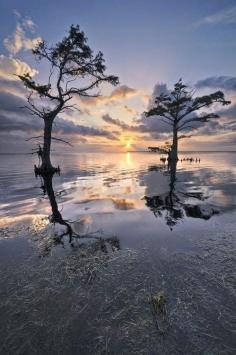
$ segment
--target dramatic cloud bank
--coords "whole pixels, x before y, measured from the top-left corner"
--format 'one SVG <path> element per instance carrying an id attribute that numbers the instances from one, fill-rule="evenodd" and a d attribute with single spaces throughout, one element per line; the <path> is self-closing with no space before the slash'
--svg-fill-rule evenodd
<path id="1" fill-rule="evenodd" d="M 201 80 L 198 81 L 195 86 L 198 88 L 208 88 L 221 89 L 231 91 L 236 91 L 236 77 L 224 76 L 216 76 L 214 77 L 209 77 L 205 79 Z"/>
<path id="2" fill-rule="evenodd" d="M 26 133 L 41 134 L 42 132 L 43 123 L 41 119 L 32 116 L 24 106 L 26 105 L 26 101 L 22 98 L 18 96 L 8 93 L 4 92 L 0 92 L 0 134 L 4 134 L 19 131 Z M 58 118 L 55 122 L 54 131 L 56 133 L 60 133 L 70 135 L 77 135 L 95 137 L 102 137 L 106 138 L 110 140 L 117 140 L 116 136 L 112 133 L 103 129 L 99 128 L 90 127 L 82 125 L 78 125 L 68 120 L 62 118 Z"/>
<path id="3" fill-rule="evenodd" d="M 132 132 L 149 134 L 148 135 L 150 139 L 167 139 L 171 137 L 171 132 L 172 128 L 159 116 L 146 117 L 143 113 L 140 118 L 133 121 L 133 124 L 128 124 L 120 119 L 114 118 L 108 114 L 102 116 L 103 121 L 110 125 L 118 127 L 123 132 Z M 232 105 L 226 108 L 218 110 L 216 113 L 220 115 L 220 118 L 210 120 L 210 121 L 204 124 L 200 123 L 195 123 L 193 128 L 192 128 L 194 136 L 206 135 L 210 136 L 234 132 L 236 127 L 236 122 L 232 119 L 236 117 L 236 105 Z M 214 78 L 207 78 L 197 83 L 195 87 L 202 88 L 210 87 L 215 89 L 224 88 L 233 91 L 236 84 L 235 78 L 227 77 L 218 77 Z M 149 99 L 146 110 L 152 108 L 155 102 L 155 98 L 162 93 L 166 94 L 170 92 L 165 83 L 157 83 L 154 87 L 152 94 Z"/>

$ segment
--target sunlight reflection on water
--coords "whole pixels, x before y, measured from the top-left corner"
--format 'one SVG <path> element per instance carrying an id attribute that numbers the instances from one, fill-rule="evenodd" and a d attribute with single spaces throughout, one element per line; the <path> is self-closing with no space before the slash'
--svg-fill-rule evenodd
<path id="1" fill-rule="evenodd" d="M 109 232 L 117 233 L 115 225 L 129 221 L 129 227 L 134 223 L 142 225 L 144 219 L 148 220 L 151 226 L 156 229 L 157 224 L 164 219 L 163 207 L 159 209 L 160 199 L 165 199 L 169 192 L 169 178 L 165 166 L 161 163 L 159 154 L 145 153 L 128 153 L 121 154 L 74 154 L 54 157 L 55 161 L 61 165 L 62 175 L 53 178 L 54 188 L 59 208 L 63 213 L 64 218 L 77 221 L 84 216 L 89 219 L 89 228 L 108 228 Z M 190 153 L 188 154 L 180 154 L 180 160 L 178 164 L 177 181 L 175 189 L 182 204 L 196 204 L 196 196 L 200 198 L 200 203 L 221 208 L 222 212 L 234 209 L 236 202 L 236 159 L 234 153 L 206 153 L 198 154 Z M 0 204 L 1 222 L 2 226 L 12 222 L 14 217 L 18 222 L 27 216 L 50 215 L 50 207 L 47 200 L 43 195 L 40 189 L 41 183 L 40 179 L 35 179 L 32 171 L 33 161 L 26 156 L 20 155 L 1 155 L 0 185 L 1 191 Z M 182 217 L 197 217 L 185 209 Z M 194 162 L 184 161 L 186 156 L 193 157 Z M 195 158 L 201 158 L 200 162 L 195 162 Z"/>

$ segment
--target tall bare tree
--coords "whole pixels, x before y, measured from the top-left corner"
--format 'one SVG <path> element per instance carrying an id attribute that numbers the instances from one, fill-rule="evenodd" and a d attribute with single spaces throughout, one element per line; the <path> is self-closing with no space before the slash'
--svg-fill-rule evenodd
<path id="1" fill-rule="evenodd" d="M 50 66 L 47 83 L 41 84 L 35 82 L 29 74 L 19 75 L 19 77 L 30 91 L 28 98 L 28 105 L 26 106 L 30 113 L 43 119 L 44 123 L 44 133 L 43 137 L 42 162 L 40 169 L 40 174 L 46 174 L 53 173 L 55 170 L 51 163 L 50 155 L 51 145 L 51 139 L 57 139 L 52 137 L 52 129 L 53 123 L 58 114 L 69 108 L 75 107 L 68 102 L 76 95 L 86 97 L 95 97 L 99 94 L 93 91 L 102 83 L 106 82 L 116 86 L 119 81 L 117 76 L 109 75 L 104 74 L 106 69 L 102 52 L 98 52 L 95 56 L 91 49 L 87 44 L 87 39 L 83 31 L 81 31 L 79 26 L 72 25 L 69 30 L 67 35 L 64 39 L 53 46 L 49 46 L 45 41 L 40 42 L 34 50 L 33 48 L 33 53 L 38 60 L 46 60 Z"/>
<path id="2" fill-rule="evenodd" d="M 219 115 L 215 113 L 206 113 L 201 110 L 205 109 L 209 109 L 213 104 L 217 103 L 223 105 L 227 105 L 231 103 L 230 101 L 226 101 L 224 97 L 224 93 L 220 91 L 217 91 L 211 94 L 198 97 L 194 97 L 194 90 L 189 89 L 187 85 L 183 84 L 182 79 L 181 79 L 174 85 L 174 89 L 169 93 L 163 93 L 156 97 L 155 102 L 155 106 L 145 113 L 146 117 L 154 116 L 171 126 L 173 135 L 172 139 L 171 158 L 173 161 L 177 161 L 178 157 L 178 140 L 187 136 L 178 133 L 185 131 L 190 131 L 198 126 L 199 124 L 207 122 L 211 119 L 219 118 Z M 197 111 L 201 111 L 201 113 L 197 115 Z"/>

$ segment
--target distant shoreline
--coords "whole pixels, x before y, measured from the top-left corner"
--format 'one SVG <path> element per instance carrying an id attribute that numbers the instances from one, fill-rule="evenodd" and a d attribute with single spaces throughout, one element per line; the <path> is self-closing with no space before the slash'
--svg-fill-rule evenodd
<path id="1" fill-rule="evenodd" d="M 138 153 L 157 154 L 162 154 L 159 152 L 152 152 L 145 150 L 141 151 L 137 151 L 117 152 L 111 152 L 113 151 L 107 152 L 90 152 L 79 152 L 81 151 L 75 152 L 63 152 L 63 153 L 59 151 L 52 154 L 52 155 L 63 154 L 67 155 L 74 154 L 119 154 L 134 153 Z M 236 153 L 236 151 L 179 151 L 179 154 L 191 154 L 189 153 L 196 154 L 203 154 L 208 153 L 212 154 L 217 153 Z M 0 153 L 0 157 L 2 155 L 30 155 L 32 154 L 27 152 L 15 153 L 6 152 L 4 153 Z"/>
<path id="2" fill-rule="evenodd" d="M 236 151 L 208 151 L 203 150 L 201 151 L 180 151 L 178 152 L 182 154 L 189 153 L 236 153 Z M 147 153 L 158 154 L 162 154 L 158 152 L 152 152 L 148 151 L 144 150 L 146 151 L 128 151 L 126 152 L 133 153 Z"/>

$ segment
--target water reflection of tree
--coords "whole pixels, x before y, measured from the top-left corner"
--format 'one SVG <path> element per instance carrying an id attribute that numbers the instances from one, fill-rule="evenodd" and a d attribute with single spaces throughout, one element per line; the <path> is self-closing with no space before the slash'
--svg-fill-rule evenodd
<path id="1" fill-rule="evenodd" d="M 211 215 L 217 214 L 218 210 L 212 206 L 205 204 L 201 203 L 197 203 L 197 201 L 203 201 L 208 198 L 201 192 L 193 192 L 181 191 L 177 190 L 177 177 L 176 179 L 177 162 L 172 161 L 167 170 L 164 166 L 156 167 L 156 170 L 164 170 L 164 174 L 168 173 L 169 177 L 169 190 L 159 195 L 149 196 L 145 196 L 146 206 L 154 213 L 155 217 L 161 217 L 165 219 L 166 223 L 170 228 L 172 230 L 175 225 L 185 217 L 199 218 L 207 220 L 213 216 Z M 195 203 L 189 203 L 187 199 L 193 199 Z M 155 168 L 152 166 L 151 171 Z"/>
<path id="2" fill-rule="evenodd" d="M 104 237 L 94 234 L 77 234 L 73 229 L 73 222 L 68 221 L 70 220 L 65 220 L 59 210 L 55 192 L 53 186 L 53 178 L 54 174 L 48 174 L 46 175 L 40 175 L 41 180 L 42 184 L 41 183 L 41 188 L 43 192 L 48 198 L 51 208 L 52 213 L 49 218 L 50 223 L 54 224 L 58 224 L 64 227 L 63 232 L 55 238 L 55 242 L 61 242 L 63 245 L 63 237 L 68 235 L 69 239 L 69 243 L 74 247 L 73 240 L 77 240 L 81 241 L 86 239 L 87 240 L 89 239 L 93 241 L 94 246 L 92 247 L 97 250 L 97 249 L 106 254 L 110 251 L 115 251 L 120 249 L 119 240 L 115 237 Z"/>
<path id="3" fill-rule="evenodd" d="M 62 240 L 63 236 L 68 235 L 69 237 L 69 242 L 71 242 L 72 241 L 73 233 L 72 227 L 68 221 L 64 220 L 58 208 L 58 206 L 55 195 L 53 187 L 53 174 L 47 174 L 49 175 L 45 175 L 41 176 L 42 180 L 42 184 L 41 187 L 43 191 L 44 195 L 47 195 L 51 206 L 52 213 L 50 217 L 50 222 L 55 224 L 56 223 L 66 227 L 66 230 L 59 236 Z"/>

